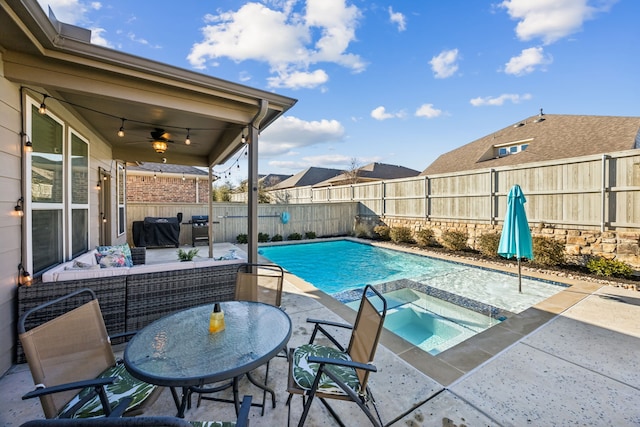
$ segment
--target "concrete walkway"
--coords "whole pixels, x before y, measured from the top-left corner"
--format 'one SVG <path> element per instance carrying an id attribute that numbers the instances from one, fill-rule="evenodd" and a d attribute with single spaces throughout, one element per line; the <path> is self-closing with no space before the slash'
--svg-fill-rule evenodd
<path id="1" fill-rule="evenodd" d="M 471 342 L 434 357 L 410 347 L 390 334 L 386 334 L 374 361 L 379 371 L 371 376 L 370 382 L 384 422 L 399 426 L 485 426 L 640 425 L 640 292 L 577 282 L 574 287 L 491 329 Z M 293 321 L 293 333 L 289 345 L 295 346 L 307 341 L 311 329 L 306 322 L 307 317 L 352 321 L 354 313 L 296 278 L 288 275 L 282 302 Z M 17 426 L 26 420 L 43 417 L 39 401 L 23 401 L 19 398 L 34 387 L 26 365 L 17 365 L 0 379 L 0 426 Z M 270 363 L 269 385 L 276 390 L 277 408 L 267 407 L 263 417 L 256 407 L 251 410 L 251 426 L 285 426 L 287 422 L 286 389 L 287 364 L 284 358 L 276 358 Z M 193 420 L 234 419 L 232 405 L 204 400 L 201 406 L 187 411 L 186 419 Z M 334 406 L 349 426 L 370 425 L 355 404 L 339 403 Z M 319 401 L 312 408 L 307 426 L 337 426 Z M 166 389 L 150 410 L 149 415 L 174 415 L 176 409 Z M 243 378 L 240 394 L 252 394 L 255 402 L 262 399 L 261 393 Z M 301 397 L 294 396 L 291 416 L 296 422 L 301 412 Z M 265 370 L 261 367 L 255 375 L 260 378 Z"/>

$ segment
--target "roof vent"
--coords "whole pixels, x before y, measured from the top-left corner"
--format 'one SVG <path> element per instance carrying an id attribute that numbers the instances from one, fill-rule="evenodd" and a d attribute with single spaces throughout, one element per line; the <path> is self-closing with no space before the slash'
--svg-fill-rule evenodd
<path id="1" fill-rule="evenodd" d="M 514 123 L 513 127 L 516 128 L 526 125 L 525 124 L 524 122 L 520 122 L 515 124 Z"/>
<path id="2" fill-rule="evenodd" d="M 534 123 L 538 123 L 541 122 L 545 120 L 544 115 L 542 107 L 538 116 L 539 117 L 534 120 Z"/>

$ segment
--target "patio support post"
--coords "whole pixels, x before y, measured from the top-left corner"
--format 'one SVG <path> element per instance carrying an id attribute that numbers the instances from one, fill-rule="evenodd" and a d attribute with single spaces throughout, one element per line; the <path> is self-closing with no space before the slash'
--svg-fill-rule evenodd
<path id="1" fill-rule="evenodd" d="M 258 144 L 259 134 L 258 130 L 261 122 L 267 112 L 268 102 L 264 99 L 260 101 L 260 109 L 249 126 L 248 137 L 248 220 L 248 236 L 247 259 L 248 263 L 258 263 L 258 159 Z"/>

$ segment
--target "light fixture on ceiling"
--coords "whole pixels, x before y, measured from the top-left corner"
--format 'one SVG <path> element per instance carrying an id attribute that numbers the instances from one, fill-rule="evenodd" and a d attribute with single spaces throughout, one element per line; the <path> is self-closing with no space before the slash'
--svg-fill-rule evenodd
<path id="1" fill-rule="evenodd" d="M 187 135 L 185 141 L 185 145 L 189 145 L 191 144 L 190 135 L 190 130 L 191 129 L 187 128 Z"/>
<path id="2" fill-rule="evenodd" d="M 122 121 L 121 126 L 118 131 L 117 134 L 117 136 L 122 138 L 123 137 L 125 136 L 124 124 L 126 119 L 122 118 L 121 119 Z"/>
<path id="3" fill-rule="evenodd" d="M 163 141 L 158 140 L 154 140 L 156 141 L 153 141 L 152 146 L 155 151 L 160 154 L 163 154 L 167 149 L 167 143 Z"/>
<path id="4" fill-rule="evenodd" d="M 242 133 L 241 138 L 241 142 L 242 144 L 246 144 L 247 142 L 247 140 L 244 134 L 245 133 Z"/>
<path id="5" fill-rule="evenodd" d="M 47 113 L 47 108 L 45 102 L 48 95 L 44 94 L 43 97 L 42 103 L 41 103 L 39 108 L 38 111 L 41 115 L 43 115 Z"/>

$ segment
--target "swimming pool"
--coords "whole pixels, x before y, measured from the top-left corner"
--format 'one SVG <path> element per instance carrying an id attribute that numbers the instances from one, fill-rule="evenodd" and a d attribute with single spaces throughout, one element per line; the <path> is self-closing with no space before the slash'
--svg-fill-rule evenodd
<path id="1" fill-rule="evenodd" d="M 259 251 L 261 255 L 342 302 L 356 308 L 361 296 L 362 288 L 367 284 L 371 284 L 381 291 L 390 304 L 385 327 L 431 354 L 436 354 L 555 294 L 564 288 L 562 284 L 523 278 L 522 283 L 523 292 L 519 293 L 517 276 L 493 270 L 370 245 L 346 240 L 339 240 L 260 247 Z"/>

